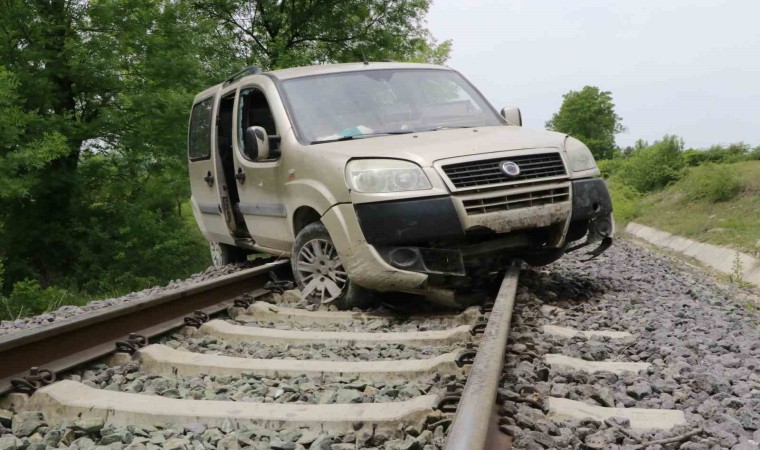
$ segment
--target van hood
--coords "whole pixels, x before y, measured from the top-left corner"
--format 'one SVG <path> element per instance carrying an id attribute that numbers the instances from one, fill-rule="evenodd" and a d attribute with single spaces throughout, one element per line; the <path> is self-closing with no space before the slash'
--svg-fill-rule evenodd
<path id="1" fill-rule="evenodd" d="M 564 148 L 565 134 L 542 130 L 535 130 L 512 126 L 494 126 L 475 128 L 442 130 L 407 134 L 372 137 L 313 145 L 315 151 L 326 151 L 348 158 L 389 158 L 409 160 L 423 167 L 430 167 L 437 161 L 449 158 L 488 153 L 535 148 Z"/>

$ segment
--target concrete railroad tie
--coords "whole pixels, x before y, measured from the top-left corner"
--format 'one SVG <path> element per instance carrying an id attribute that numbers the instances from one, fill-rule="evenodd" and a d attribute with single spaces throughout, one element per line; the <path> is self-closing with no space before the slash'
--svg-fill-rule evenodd
<path id="1" fill-rule="evenodd" d="M 287 427 L 303 427 L 318 431 L 352 432 L 360 429 L 393 432 L 400 426 L 421 425 L 433 411 L 438 399 L 438 395 L 423 395 L 407 401 L 386 403 L 334 404 L 286 404 L 178 399 L 95 389 L 67 379 L 42 388 L 33 394 L 26 406 L 26 410 L 42 412 L 49 423 L 57 424 L 75 417 L 87 419 L 99 418 L 114 426 L 153 426 L 171 423 L 181 425 L 200 422 L 210 427 L 220 427 L 226 422 L 235 427 L 255 425 L 277 430 Z"/>
<path id="2" fill-rule="evenodd" d="M 561 368 L 584 372 L 592 374 L 598 372 L 610 372 L 619 375 L 630 373 L 637 373 L 650 367 L 650 363 L 638 362 L 624 362 L 602 361 L 589 361 L 558 354 L 544 354 L 545 362 L 554 368 Z"/>
<path id="3" fill-rule="evenodd" d="M 601 422 L 612 417 L 622 417 L 630 420 L 631 429 L 638 430 L 653 430 L 657 429 L 666 430 L 687 423 L 683 412 L 675 410 L 630 408 L 616 408 L 591 405 L 578 401 L 563 398 L 549 397 L 547 401 L 548 419 L 559 422 L 566 420 L 577 420 L 590 419 Z"/>
<path id="4" fill-rule="evenodd" d="M 330 375 L 355 378 L 365 381 L 388 381 L 394 379 L 415 379 L 436 374 L 450 374 L 463 375 L 463 369 L 458 367 L 455 361 L 458 352 L 452 352 L 427 359 L 368 361 L 339 361 L 243 358 L 179 351 L 160 344 L 153 344 L 139 350 L 135 355 L 135 359 L 140 362 L 141 370 L 146 373 L 168 376 L 196 376 L 203 375 L 226 376 L 240 376 L 244 374 L 253 374 L 268 377 L 294 377 L 304 374 L 310 377 Z"/>
<path id="5" fill-rule="evenodd" d="M 631 337 L 632 333 L 607 330 L 593 330 L 587 331 L 577 330 L 572 328 L 553 325 L 543 325 L 543 331 L 545 334 L 559 337 L 571 338 L 579 335 L 586 338 L 603 337 L 607 337 L 611 339 L 619 339 Z"/>
<path id="6" fill-rule="evenodd" d="M 421 346 L 428 345 L 446 345 L 471 342 L 470 326 L 463 325 L 446 330 L 432 331 L 374 333 L 362 332 L 324 332 L 285 330 L 237 325 L 232 324 L 223 320 L 212 320 L 203 324 L 198 330 L 203 334 L 216 337 L 229 342 L 243 343 L 256 341 L 267 344 L 312 344 L 370 346 L 386 343 L 392 343 Z"/>
<path id="7" fill-rule="evenodd" d="M 355 321 L 366 322 L 378 320 L 386 322 L 394 322 L 410 320 L 438 320 L 451 326 L 466 325 L 473 325 L 481 316 L 479 308 L 471 307 L 456 315 L 405 316 L 400 314 L 388 313 L 363 313 L 343 311 L 309 311 L 301 309 L 283 307 L 260 301 L 256 301 L 246 311 L 247 315 L 237 316 L 236 321 L 259 321 L 282 322 L 305 325 L 315 324 L 322 325 L 340 324 L 349 321 Z"/>

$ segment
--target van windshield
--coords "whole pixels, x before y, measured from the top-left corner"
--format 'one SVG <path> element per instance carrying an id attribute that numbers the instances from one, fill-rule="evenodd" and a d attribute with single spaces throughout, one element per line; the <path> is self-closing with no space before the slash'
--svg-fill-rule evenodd
<path id="1" fill-rule="evenodd" d="M 312 144 L 381 135 L 430 131 L 448 128 L 495 126 L 504 124 L 481 95 L 462 77 L 454 71 L 429 69 L 382 69 L 304 77 L 283 81 L 282 88 L 290 110 L 290 115 L 304 140 Z"/>

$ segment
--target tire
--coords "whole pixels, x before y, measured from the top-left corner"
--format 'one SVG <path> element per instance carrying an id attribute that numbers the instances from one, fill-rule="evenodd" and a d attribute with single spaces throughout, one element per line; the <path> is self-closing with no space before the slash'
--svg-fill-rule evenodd
<path id="1" fill-rule="evenodd" d="M 314 222 L 303 228 L 296 237 L 291 256 L 291 265 L 295 280 L 305 300 L 315 304 L 332 304 L 343 310 L 348 310 L 366 305 L 371 300 L 371 291 L 356 285 L 350 280 L 340 260 L 332 240 L 322 222 Z"/>
<path id="2" fill-rule="evenodd" d="M 546 252 L 537 254 L 529 255 L 524 255 L 521 259 L 526 263 L 531 266 L 536 267 L 544 266 L 552 263 L 560 259 L 564 254 L 564 249 L 554 249 Z"/>
<path id="3" fill-rule="evenodd" d="M 213 266 L 218 269 L 230 264 L 243 262 L 247 261 L 248 252 L 246 250 L 227 244 L 216 242 L 209 242 L 209 245 L 211 256 Z"/>

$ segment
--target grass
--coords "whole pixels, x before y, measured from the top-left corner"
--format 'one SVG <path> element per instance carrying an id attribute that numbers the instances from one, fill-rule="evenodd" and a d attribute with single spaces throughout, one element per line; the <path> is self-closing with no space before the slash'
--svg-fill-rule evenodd
<path id="1" fill-rule="evenodd" d="M 746 161 L 727 165 L 734 169 L 742 181 L 742 188 L 735 197 L 728 201 L 716 202 L 705 199 L 687 201 L 682 188 L 678 183 L 669 187 L 662 191 L 643 197 L 639 213 L 634 221 L 699 241 L 732 248 L 760 257 L 760 161 Z"/>

